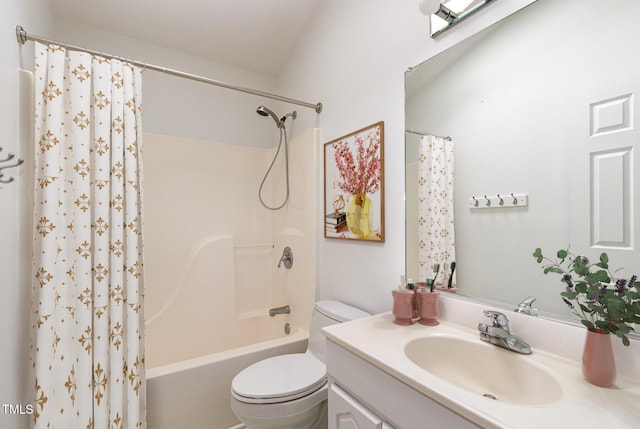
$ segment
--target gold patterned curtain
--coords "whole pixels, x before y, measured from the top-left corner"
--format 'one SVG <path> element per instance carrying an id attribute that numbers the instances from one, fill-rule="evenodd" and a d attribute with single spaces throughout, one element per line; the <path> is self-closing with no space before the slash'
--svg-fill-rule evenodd
<path id="1" fill-rule="evenodd" d="M 433 136 L 423 136 L 420 142 L 418 164 L 418 218 L 419 224 L 418 233 L 419 245 L 418 266 L 420 281 L 433 276 L 432 265 L 438 263 L 442 267 L 444 263 L 450 264 L 455 261 L 454 199 L 454 178 L 455 174 L 454 155 L 454 144 L 451 139 Z M 441 269 L 439 277 L 444 275 L 444 270 Z M 443 277 L 435 281 L 443 281 Z"/>
<path id="2" fill-rule="evenodd" d="M 143 302 L 141 119 L 141 70 L 127 63 L 36 43 L 35 103 L 35 127 L 36 161 L 32 351 L 35 428 L 145 428 L 144 327 Z"/>

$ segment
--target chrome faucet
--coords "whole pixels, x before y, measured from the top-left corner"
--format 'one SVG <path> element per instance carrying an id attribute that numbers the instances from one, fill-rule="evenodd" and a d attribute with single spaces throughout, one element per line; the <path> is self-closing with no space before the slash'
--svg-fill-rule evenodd
<path id="1" fill-rule="evenodd" d="M 484 323 L 478 323 L 478 329 L 480 332 L 480 339 L 508 350 L 523 354 L 531 354 L 531 349 L 529 345 L 510 333 L 509 322 L 506 316 L 502 313 L 495 311 L 485 310 L 483 314 L 491 319 L 491 324 L 490 326 Z"/>
<path id="2" fill-rule="evenodd" d="M 538 316 L 538 309 L 532 307 L 533 302 L 537 299 L 533 296 L 529 296 L 519 303 L 516 309 L 514 309 L 515 312 L 534 316 Z"/>
<path id="3" fill-rule="evenodd" d="M 293 262 L 293 253 L 291 248 L 287 246 L 283 249 L 283 253 L 278 263 L 277 268 L 280 268 L 282 264 L 288 269 L 292 268 Z"/>
<path id="4" fill-rule="evenodd" d="M 277 307 L 269 309 L 269 315 L 272 317 L 279 314 L 289 314 L 290 312 L 290 306 L 288 305 L 284 305 L 286 306 Z"/>

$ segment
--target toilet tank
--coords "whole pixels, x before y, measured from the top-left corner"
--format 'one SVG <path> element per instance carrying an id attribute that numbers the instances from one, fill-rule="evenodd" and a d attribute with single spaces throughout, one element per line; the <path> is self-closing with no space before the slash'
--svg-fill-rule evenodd
<path id="1" fill-rule="evenodd" d="M 329 300 L 315 302 L 309 335 L 309 340 L 307 352 L 312 354 L 322 362 L 326 364 L 326 347 L 325 338 L 321 331 L 322 327 L 330 326 L 335 324 L 370 316 L 371 314 L 352 306 L 337 301 Z"/>

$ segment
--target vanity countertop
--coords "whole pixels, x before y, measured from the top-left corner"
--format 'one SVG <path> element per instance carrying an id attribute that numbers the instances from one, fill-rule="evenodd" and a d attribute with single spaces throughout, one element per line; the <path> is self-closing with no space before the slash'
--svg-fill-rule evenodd
<path id="1" fill-rule="evenodd" d="M 483 428 L 559 428 L 640 428 L 640 381 L 638 377 L 618 373 L 617 381 L 612 388 L 597 387 L 584 380 L 581 370 L 581 362 L 573 356 L 564 356 L 546 351 L 532 342 L 532 355 L 518 355 L 544 368 L 561 384 L 562 394 L 557 402 L 541 405 L 519 405 L 492 400 L 454 385 L 424 370 L 410 360 L 404 353 L 405 345 L 415 339 L 431 335 L 445 335 L 474 339 L 479 337 L 474 329 L 442 319 L 438 326 L 425 326 L 417 323 L 410 326 L 400 326 L 393 323 L 393 315 L 389 312 L 324 328 L 323 332 L 328 339 L 369 362 L 383 371 Z M 578 328 L 568 333 L 580 339 L 571 341 L 580 344 L 584 339 L 584 330 Z M 525 323 L 554 323 L 532 318 L 520 323 L 523 332 Z M 631 348 L 640 346 L 639 341 L 632 341 Z M 566 349 L 576 348 L 568 343 Z M 632 352 L 637 356 L 638 349 Z M 560 331 L 568 328 L 560 327 Z M 528 341 L 526 336 L 521 339 Z"/>

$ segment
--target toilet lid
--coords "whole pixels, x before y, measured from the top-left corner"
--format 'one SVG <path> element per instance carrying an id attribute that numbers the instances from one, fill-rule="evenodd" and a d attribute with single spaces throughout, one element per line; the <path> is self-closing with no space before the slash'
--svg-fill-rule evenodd
<path id="1" fill-rule="evenodd" d="M 235 397 L 243 402 L 256 403 L 267 403 L 282 402 L 299 398 L 315 391 L 326 383 L 326 368 L 324 364 L 312 355 L 305 353 L 299 353 L 272 357 L 258 362 L 241 371 L 232 381 L 232 391 Z"/>

